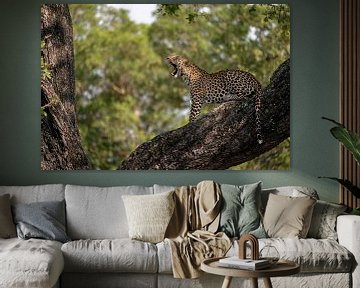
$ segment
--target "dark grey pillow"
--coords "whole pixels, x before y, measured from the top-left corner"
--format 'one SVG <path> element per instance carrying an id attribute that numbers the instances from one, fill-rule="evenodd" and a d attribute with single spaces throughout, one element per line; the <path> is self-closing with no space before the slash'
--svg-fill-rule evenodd
<path id="1" fill-rule="evenodd" d="M 266 238 L 266 234 L 261 220 L 260 209 L 260 204 L 261 182 L 241 186 L 221 184 L 221 190 L 223 199 L 220 220 L 219 231 L 225 232 L 230 237 L 239 237 L 244 234 L 250 233 L 259 238 Z"/>
<path id="2" fill-rule="evenodd" d="M 16 204 L 12 207 L 14 219 L 16 225 L 18 237 L 24 239 L 37 238 L 62 242 L 66 242 L 71 240 L 66 234 L 65 221 L 65 201 L 50 201 L 46 202 L 37 202 L 26 204 Z"/>

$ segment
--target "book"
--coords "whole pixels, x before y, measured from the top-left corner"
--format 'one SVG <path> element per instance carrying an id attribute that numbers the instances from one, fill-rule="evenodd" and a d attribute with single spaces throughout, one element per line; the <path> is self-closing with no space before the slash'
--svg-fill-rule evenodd
<path id="1" fill-rule="evenodd" d="M 219 266 L 231 268 L 243 269 L 250 270 L 258 270 L 267 268 L 271 266 L 271 262 L 269 260 L 265 259 L 254 260 L 248 259 L 241 259 L 237 256 L 227 258 L 223 258 L 219 260 Z"/>

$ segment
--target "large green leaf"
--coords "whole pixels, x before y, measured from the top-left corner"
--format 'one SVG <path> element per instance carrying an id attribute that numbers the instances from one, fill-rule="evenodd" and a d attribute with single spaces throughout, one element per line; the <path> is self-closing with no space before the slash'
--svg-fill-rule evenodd
<path id="1" fill-rule="evenodd" d="M 336 181 L 342 185 L 352 193 L 356 198 L 360 198 L 360 188 L 356 186 L 350 181 L 345 179 L 341 179 L 334 177 L 317 177 L 320 178 L 325 178 L 330 179 Z"/>
<path id="2" fill-rule="evenodd" d="M 355 159 L 358 163 L 360 166 L 360 136 L 356 134 L 356 133 L 349 130 L 344 126 L 341 124 L 331 119 L 330 119 L 323 117 L 323 119 L 330 121 L 336 124 L 337 126 L 338 127 L 334 127 L 330 130 L 333 136 L 345 146 L 353 155 Z"/>

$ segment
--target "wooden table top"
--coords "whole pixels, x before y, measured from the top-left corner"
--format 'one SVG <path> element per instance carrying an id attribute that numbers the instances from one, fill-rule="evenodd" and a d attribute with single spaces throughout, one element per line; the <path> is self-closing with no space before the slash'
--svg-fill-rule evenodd
<path id="1" fill-rule="evenodd" d="M 225 276 L 236 277 L 253 278 L 272 277 L 287 276 L 299 273 L 300 271 L 300 266 L 294 262 L 286 260 L 280 260 L 275 264 L 268 268 L 259 270 L 249 270 L 234 268 L 225 267 L 219 266 L 218 260 L 224 257 L 214 258 L 204 260 L 201 265 L 201 270 L 202 270 L 208 273 Z"/>

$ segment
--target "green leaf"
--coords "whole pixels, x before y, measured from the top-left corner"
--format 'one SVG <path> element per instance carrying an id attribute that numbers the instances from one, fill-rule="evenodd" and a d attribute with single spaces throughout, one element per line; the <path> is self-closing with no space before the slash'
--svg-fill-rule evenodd
<path id="1" fill-rule="evenodd" d="M 330 131 L 334 137 L 344 145 L 353 155 L 355 159 L 358 163 L 360 166 L 360 136 L 356 134 L 356 133 L 349 130 L 343 125 L 339 123 L 334 120 L 324 117 L 322 117 L 322 118 L 331 122 L 332 122 L 337 125 L 337 127 L 333 127 Z"/>
<path id="2" fill-rule="evenodd" d="M 339 126 L 340 127 L 345 127 L 345 126 L 338 122 L 332 119 L 326 117 L 322 117 L 322 119 L 329 121 Z"/>
<path id="3" fill-rule="evenodd" d="M 323 178 L 330 179 L 336 181 L 342 185 L 353 194 L 356 198 L 360 198 L 360 188 L 356 186 L 350 181 L 345 179 L 341 179 L 334 177 L 317 177 L 319 178 Z"/>
<path id="4" fill-rule="evenodd" d="M 355 159 L 358 163 L 360 166 L 360 136 L 355 133 L 346 129 L 347 128 L 341 127 L 335 127 L 330 130 L 333 136 L 343 144 L 353 155 Z"/>
<path id="5" fill-rule="evenodd" d="M 360 208 L 355 208 L 349 213 L 352 215 L 356 215 L 360 216 Z"/>

